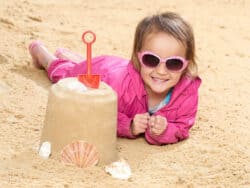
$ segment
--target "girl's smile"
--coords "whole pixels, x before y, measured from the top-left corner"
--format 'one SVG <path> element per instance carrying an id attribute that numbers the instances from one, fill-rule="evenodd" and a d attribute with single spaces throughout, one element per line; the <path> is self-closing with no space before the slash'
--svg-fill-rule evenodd
<path id="1" fill-rule="evenodd" d="M 165 84 L 170 80 L 168 79 L 167 79 L 155 77 L 151 76 L 153 77 L 151 77 L 154 83 L 157 84 Z"/>
<path id="2" fill-rule="evenodd" d="M 161 83 L 165 83 L 170 79 L 163 79 L 155 77 L 152 77 L 153 81 L 160 84 Z"/>

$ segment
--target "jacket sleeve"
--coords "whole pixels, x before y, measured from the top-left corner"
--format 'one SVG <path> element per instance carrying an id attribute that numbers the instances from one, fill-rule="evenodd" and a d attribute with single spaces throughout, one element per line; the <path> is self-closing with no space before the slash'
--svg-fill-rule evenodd
<path id="1" fill-rule="evenodd" d="M 198 102 L 198 93 L 193 93 L 193 94 L 187 97 L 179 107 L 177 111 L 177 113 L 175 121 L 168 121 L 168 124 L 166 129 L 162 134 L 157 136 L 153 135 L 150 134 L 149 130 L 146 131 L 145 136 L 146 139 L 148 143 L 156 145 L 160 145 L 167 144 L 175 143 L 179 141 L 183 140 L 189 137 L 189 131 L 195 122 L 195 118 L 197 110 Z M 157 115 L 162 115 L 163 117 L 162 113 Z"/>
<path id="2" fill-rule="evenodd" d="M 130 127 L 132 119 L 133 118 L 129 118 L 126 114 L 119 112 L 118 113 L 118 119 L 117 134 L 120 137 L 135 138 L 137 137 L 133 135 L 132 134 L 130 131 Z"/>

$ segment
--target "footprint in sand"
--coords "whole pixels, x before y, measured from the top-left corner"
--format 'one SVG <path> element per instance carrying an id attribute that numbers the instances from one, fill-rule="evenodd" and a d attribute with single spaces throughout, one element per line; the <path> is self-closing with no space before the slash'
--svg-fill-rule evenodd
<path id="1" fill-rule="evenodd" d="M 15 26 L 13 22 L 10 20 L 9 19 L 0 17 L 0 24 L 4 26 L 8 26 L 6 27 L 10 28 Z"/>
<path id="2" fill-rule="evenodd" d="M 42 22 L 42 18 L 40 17 L 30 16 L 26 16 L 31 20 L 37 22 Z"/>

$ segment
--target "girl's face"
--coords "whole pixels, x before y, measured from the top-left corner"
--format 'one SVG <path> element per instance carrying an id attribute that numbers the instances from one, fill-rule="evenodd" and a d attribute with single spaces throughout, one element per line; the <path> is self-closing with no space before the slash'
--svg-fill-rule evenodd
<path id="1" fill-rule="evenodd" d="M 141 76 L 144 81 L 146 89 L 149 95 L 155 95 L 166 96 L 169 90 L 178 83 L 183 72 L 184 71 L 178 72 L 172 72 L 167 69 L 165 63 L 159 63 L 156 67 L 152 68 L 151 67 L 141 66 Z M 164 59 L 175 56 L 179 56 L 185 59 L 186 49 L 184 45 L 171 36 L 167 34 L 162 32 L 157 32 L 159 33 L 154 33 L 150 34 L 146 37 L 140 52 L 148 51 L 153 53 Z"/>

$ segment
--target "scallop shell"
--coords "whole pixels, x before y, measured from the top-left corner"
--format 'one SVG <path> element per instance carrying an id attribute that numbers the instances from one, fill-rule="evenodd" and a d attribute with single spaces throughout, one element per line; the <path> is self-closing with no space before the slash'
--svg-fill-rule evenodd
<path id="1" fill-rule="evenodd" d="M 97 151 L 96 147 L 92 144 L 88 143 L 84 141 L 75 141 L 69 144 L 64 147 L 61 153 L 61 160 L 64 164 L 71 165 L 75 165 L 81 168 L 87 167 L 89 166 L 93 166 L 97 164 L 99 160 L 99 154 Z"/>

